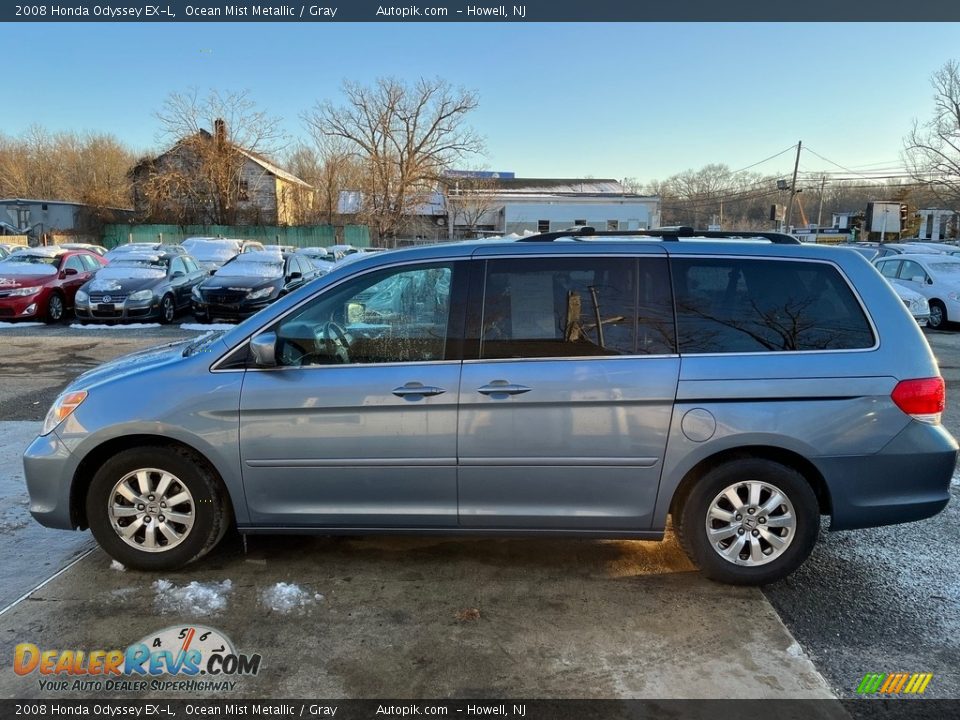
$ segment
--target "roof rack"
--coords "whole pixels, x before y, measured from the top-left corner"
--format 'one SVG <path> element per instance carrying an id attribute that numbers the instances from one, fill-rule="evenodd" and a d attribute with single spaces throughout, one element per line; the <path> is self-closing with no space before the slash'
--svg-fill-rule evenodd
<path id="1" fill-rule="evenodd" d="M 588 237 L 659 237 L 666 241 L 677 241 L 681 238 L 738 239 L 763 238 L 775 244 L 800 244 L 799 240 L 785 233 L 760 231 L 699 231 L 687 226 L 677 226 L 663 227 L 646 230 L 622 230 L 598 231 L 592 226 L 577 226 L 566 230 L 532 235 L 520 238 L 516 242 L 549 242 L 565 238 L 580 239 Z"/>

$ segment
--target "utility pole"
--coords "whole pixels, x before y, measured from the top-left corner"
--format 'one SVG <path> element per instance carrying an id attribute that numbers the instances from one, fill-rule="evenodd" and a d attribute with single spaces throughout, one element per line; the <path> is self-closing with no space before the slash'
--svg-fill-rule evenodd
<path id="1" fill-rule="evenodd" d="M 797 192 L 796 187 L 797 176 L 800 156 L 802 145 L 802 141 L 798 141 L 796 157 L 793 172 L 790 190 L 789 202 L 786 215 L 786 231 L 789 232 L 791 225 L 792 212 L 794 200 Z"/>
<path id="2" fill-rule="evenodd" d="M 824 190 L 826 179 L 825 174 L 821 179 L 819 202 L 817 220 L 817 228 L 819 229 L 821 225 L 822 213 L 823 206 L 824 202 Z"/>

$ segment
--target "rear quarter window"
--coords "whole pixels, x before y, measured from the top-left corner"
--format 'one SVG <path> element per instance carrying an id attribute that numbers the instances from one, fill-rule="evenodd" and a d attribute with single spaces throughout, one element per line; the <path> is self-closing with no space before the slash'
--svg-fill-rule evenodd
<path id="1" fill-rule="evenodd" d="M 873 332 L 859 302 L 836 267 L 828 263 L 731 258 L 673 258 L 672 271 L 676 304 L 678 341 L 680 353 L 741 353 L 865 349 L 875 345 Z"/>

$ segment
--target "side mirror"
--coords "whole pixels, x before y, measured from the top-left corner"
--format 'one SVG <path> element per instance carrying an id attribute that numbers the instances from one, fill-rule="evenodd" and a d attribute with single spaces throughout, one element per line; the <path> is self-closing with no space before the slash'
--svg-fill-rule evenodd
<path id="1" fill-rule="evenodd" d="M 173 279 L 181 277 L 182 277 L 186 274 L 182 271 L 178 270 L 172 273 L 171 278 Z"/>
<path id="2" fill-rule="evenodd" d="M 78 271 L 74 268 L 65 268 L 62 273 L 63 277 L 71 276 L 79 274 L 78 273 Z"/>
<path id="3" fill-rule="evenodd" d="M 253 337 L 250 342 L 250 349 L 256 366 L 261 367 L 274 367 L 277 365 L 276 358 L 276 353 L 277 337 L 275 332 L 265 332 Z"/>
<path id="4" fill-rule="evenodd" d="M 366 310 L 364 304 L 357 302 L 351 302 L 347 304 L 347 320 L 348 324 L 354 324 L 363 322 Z"/>
<path id="5" fill-rule="evenodd" d="M 290 273 L 289 278 L 290 280 L 294 280 L 302 278 L 302 273 L 298 271 L 293 271 L 295 272 Z"/>
<path id="6" fill-rule="evenodd" d="M 209 275 L 215 275 L 217 271 L 217 268 L 214 268 L 209 270 Z"/>

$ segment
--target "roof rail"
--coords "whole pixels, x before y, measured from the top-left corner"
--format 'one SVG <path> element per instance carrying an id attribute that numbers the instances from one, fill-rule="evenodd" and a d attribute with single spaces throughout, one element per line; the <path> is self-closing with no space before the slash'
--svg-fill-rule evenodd
<path id="1" fill-rule="evenodd" d="M 675 241 L 685 237 L 690 238 L 727 239 L 738 240 L 756 238 L 763 238 L 775 244 L 801 244 L 799 240 L 785 233 L 761 231 L 699 231 L 687 226 L 674 226 L 643 230 L 598 231 L 590 226 L 579 226 L 568 230 L 532 235 L 520 238 L 516 242 L 550 242 L 563 238 L 581 239 L 588 237 L 658 237 L 666 241 Z"/>

